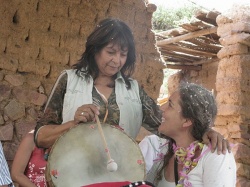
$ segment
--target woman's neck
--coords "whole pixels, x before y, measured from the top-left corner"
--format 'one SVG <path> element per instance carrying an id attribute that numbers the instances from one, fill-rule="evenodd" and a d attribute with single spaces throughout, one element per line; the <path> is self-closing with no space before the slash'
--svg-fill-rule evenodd
<path id="1" fill-rule="evenodd" d="M 115 84 L 115 82 L 113 78 L 112 77 L 104 76 L 98 76 L 94 81 L 94 85 L 97 86 L 102 86 L 107 87 L 105 86 L 113 88 Z"/>
<path id="2" fill-rule="evenodd" d="M 197 140 L 193 137 L 188 133 L 189 134 L 182 134 L 181 136 L 174 138 L 175 141 L 177 146 L 180 147 L 186 148 L 190 146 L 189 145 L 193 142 Z"/>

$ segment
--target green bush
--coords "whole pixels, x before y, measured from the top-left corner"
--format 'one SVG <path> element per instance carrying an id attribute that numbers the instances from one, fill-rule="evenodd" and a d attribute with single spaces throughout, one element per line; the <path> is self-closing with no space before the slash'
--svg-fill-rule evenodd
<path id="1" fill-rule="evenodd" d="M 161 5 L 159 5 L 153 15 L 152 21 L 153 23 L 153 29 L 157 32 L 171 29 L 179 27 L 179 25 L 185 23 L 190 22 L 194 14 L 197 9 L 198 8 L 193 5 L 180 7 L 178 8 L 167 8 Z"/>

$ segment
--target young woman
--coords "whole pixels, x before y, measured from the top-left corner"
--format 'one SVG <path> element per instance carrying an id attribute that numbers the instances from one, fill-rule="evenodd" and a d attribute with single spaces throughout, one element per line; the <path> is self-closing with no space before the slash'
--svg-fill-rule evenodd
<path id="1" fill-rule="evenodd" d="M 180 85 L 180 88 L 171 95 L 168 102 L 160 107 L 163 113 L 161 125 L 159 127 L 158 131 L 167 138 L 168 142 L 166 146 L 167 150 L 163 160 L 159 162 L 155 162 L 150 171 L 147 180 L 151 181 L 158 187 L 192 187 L 220 187 L 225 186 L 230 187 L 234 187 L 236 183 L 236 164 L 232 153 L 229 153 L 220 155 L 211 152 L 210 145 L 206 145 L 201 141 L 204 134 L 210 127 L 213 123 L 217 112 L 217 108 L 215 99 L 211 92 L 204 88 L 198 85 L 190 83 Z"/>

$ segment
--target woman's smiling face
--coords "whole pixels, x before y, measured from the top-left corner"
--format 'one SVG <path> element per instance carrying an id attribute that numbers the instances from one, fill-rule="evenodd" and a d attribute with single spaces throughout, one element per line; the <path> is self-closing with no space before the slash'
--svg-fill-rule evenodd
<path id="1" fill-rule="evenodd" d="M 170 97 L 167 103 L 166 103 L 159 108 L 163 111 L 162 116 L 162 120 L 161 124 L 158 129 L 159 132 L 163 134 L 172 138 L 173 138 L 176 133 L 177 133 L 182 129 L 183 125 L 183 124 L 186 120 L 182 115 L 180 103 L 180 96 L 178 91 L 175 91 Z"/>
<path id="2" fill-rule="evenodd" d="M 108 45 L 103 48 L 100 52 L 95 55 L 95 60 L 99 70 L 99 75 L 110 76 L 112 76 L 119 72 L 126 62 L 127 58 L 128 50 L 127 48 L 123 49 L 117 44 L 109 43 Z"/>

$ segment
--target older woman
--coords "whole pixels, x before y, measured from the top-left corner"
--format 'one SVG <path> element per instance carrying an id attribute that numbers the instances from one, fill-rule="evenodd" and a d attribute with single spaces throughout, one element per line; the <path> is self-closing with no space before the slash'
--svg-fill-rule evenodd
<path id="1" fill-rule="evenodd" d="M 53 89 L 46 106 L 44 114 L 38 122 L 35 131 L 35 139 L 38 146 L 46 148 L 51 146 L 59 136 L 70 128 L 80 123 L 93 122 L 95 114 L 99 115 L 100 120 L 112 125 L 118 126 L 122 129 L 129 135 L 135 139 L 143 122 L 145 128 L 156 133 L 160 122 L 161 114 L 159 109 L 155 102 L 151 99 L 131 76 L 134 70 L 136 57 L 135 50 L 134 39 L 130 28 L 123 22 L 117 19 L 109 18 L 101 21 L 87 39 L 85 50 L 79 62 L 74 65 L 72 69 L 64 71 L 59 77 Z"/>
<path id="2" fill-rule="evenodd" d="M 235 186 L 236 182 L 236 164 L 232 153 L 228 153 L 224 155 L 219 155 L 210 151 L 210 146 L 205 145 L 202 141 L 202 138 L 204 134 L 210 127 L 217 113 L 217 108 L 215 100 L 211 92 L 204 88 L 198 85 L 190 83 L 180 85 L 180 88 L 171 95 L 168 102 L 160 107 L 163 112 L 162 121 L 158 131 L 168 139 L 167 150 L 163 160 L 159 162 L 155 162 L 151 170 L 148 175 L 148 180 L 154 182 L 157 187 L 172 187 L 176 186 L 180 187 L 184 186 L 193 187 L 220 187 L 224 186 L 231 187 Z"/>

